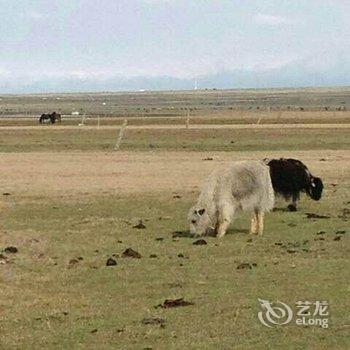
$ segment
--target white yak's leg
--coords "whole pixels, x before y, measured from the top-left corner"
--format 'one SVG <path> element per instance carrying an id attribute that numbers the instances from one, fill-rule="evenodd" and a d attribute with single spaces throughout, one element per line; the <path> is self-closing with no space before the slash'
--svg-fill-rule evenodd
<path id="1" fill-rule="evenodd" d="M 256 210 L 254 210 L 253 215 L 251 221 L 251 225 L 250 234 L 258 234 L 259 228 L 259 217 L 258 219 L 259 212 Z"/>
<path id="2" fill-rule="evenodd" d="M 217 226 L 216 232 L 217 230 L 217 237 L 220 238 L 224 236 L 227 230 L 230 225 L 234 215 L 235 211 L 234 207 L 230 204 L 227 203 L 222 205 L 219 209 L 219 212 Z"/>
<path id="3" fill-rule="evenodd" d="M 264 224 L 264 217 L 265 213 L 261 211 L 259 211 L 258 216 L 258 234 L 261 235 L 263 234 Z"/>

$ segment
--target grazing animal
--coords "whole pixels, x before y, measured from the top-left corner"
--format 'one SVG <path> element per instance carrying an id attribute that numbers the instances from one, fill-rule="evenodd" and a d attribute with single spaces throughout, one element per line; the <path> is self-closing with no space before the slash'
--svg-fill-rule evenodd
<path id="1" fill-rule="evenodd" d="M 251 233 L 256 234 L 262 234 L 263 230 L 264 213 L 271 210 L 274 205 L 274 193 L 270 177 L 268 166 L 261 161 L 246 160 L 248 161 L 241 161 L 233 162 L 229 168 L 222 170 L 218 170 L 211 174 L 203 188 L 195 206 L 190 209 L 188 216 L 191 234 L 203 235 L 215 229 L 217 237 L 223 237 L 232 221 L 237 214 L 242 211 L 252 211 L 253 215 L 251 225 Z"/>
<path id="2" fill-rule="evenodd" d="M 57 122 L 57 123 L 61 124 L 61 114 L 54 112 L 51 114 L 52 118 L 54 118 L 54 122 L 53 123 Z"/>
<path id="3" fill-rule="evenodd" d="M 50 114 L 42 114 L 39 119 L 39 123 L 41 124 L 45 122 L 45 120 L 50 120 L 51 123 L 51 119 Z"/>
<path id="4" fill-rule="evenodd" d="M 43 124 L 45 120 L 50 120 L 51 124 L 57 123 L 55 122 L 61 123 L 61 114 L 59 114 L 55 112 L 51 113 L 53 114 L 42 114 L 39 119 L 39 123 Z"/>
<path id="5" fill-rule="evenodd" d="M 298 160 L 294 159 L 289 159 L 282 158 L 278 159 L 265 159 L 266 164 L 268 164 L 270 168 L 270 172 L 272 183 L 275 193 L 284 197 L 286 201 L 292 199 L 292 203 L 287 207 L 291 211 L 297 211 L 297 202 L 300 198 L 300 192 L 304 192 L 311 198 L 316 201 L 317 201 L 321 198 L 323 189 L 323 183 L 321 178 L 313 176 L 305 164 Z"/>

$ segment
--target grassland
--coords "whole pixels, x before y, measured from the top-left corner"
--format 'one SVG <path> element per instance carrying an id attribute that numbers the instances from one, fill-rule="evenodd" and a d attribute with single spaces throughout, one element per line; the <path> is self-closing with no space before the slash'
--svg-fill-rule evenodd
<path id="1" fill-rule="evenodd" d="M 314 150 L 329 149 L 333 150 L 350 148 L 349 128 L 347 123 L 343 128 L 333 127 L 323 127 L 315 125 L 311 128 L 307 125 L 297 128 L 284 128 L 273 125 L 269 127 L 230 128 L 229 126 L 220 128 L 202 128 L 194 126 L 190 129 L 180 128 L 173 128 L 166 126 L 161 128 L 153 127 L 127 127 L 121 147 L 122 150 L 153 150 L 240 151 L 267 150 Z M 80 127 L 70 128 L 49 127 L 43 128 L 38 127 L 26 129 L 11 128 L 1 131 L 0 152 L 12 152 L 53 151 L 57 152 L 72 151 L 112 151 L 119 132 L 119 128 L 100 128 L 102 129 Z"/>
<path id="2" fill-rule="evenodd" d="M 279 112 L 252 112 L 240 111 L 238 112 L 227 112 L 214 115 L 190 116 L 190 125 L 234 125 L 239 124 L 254 125 L 258 123 L 263 124 L 318 124 L 341 123 L 349 123 L 350 112 Z M 135 126 L 160 125 L 180 125 L 185 126 L 188 116 L 167 117 L 161 116 L 130 117 L 124 116 L 123 118 L 111 117 L 101 115 L 100 120 L 100 126 L 120 126 L 127 119 L 128 125 Z M 0 127 L 21 126 L 39 126 L 38 121 L 38 114 L 33 116 L 16 118 L 12 117 L 0 117 Z M 82 122 L 82 117 L 63 116 L 62 126 L 77 126 Z M 98 117 L 89 115 L 85 120 L 84 126 L 98 127 Z M 41 125 L 46 128 L 50 125 Z"/>
<path id="3" fill-rule="evenodd" d="M 151 347 L 156 349 L 177 348 L 229 349 L 236 348 L 289 348 L 346 349 L 348 342 L 348 278 L 348 237 L 343 237 L 343 241 L 334 241 L 336 230 L 348 230 L 347 223 L 337 218 L 344 206 L 333 195 L 315 208 L 315 204 L 308 201 L 302 202 L 302 210 L 328 214 L 333 218 L 326 222 L 306 219 L 304 212 L 296 213 L 275 212 L 267 218 L 266 236 L 249 241 L 247 230 L 247 216 L 240 218 L 224 240 L 206 238 L 208 246 L 193 246 L 193 239 L 183 238 L 172 239 L 172 231 L 188 229 L 184 219 L 188 208 L 194 200 L 194 195 L 186 195 L 180 200 L 168 195 L 160 196 L 144 195 L 140 197 L 97 196 L 76 200 L 53 200 L 34 198 L 29 202 L 13 205 L 6 219 L 4 238 L 6 243 L 16 244 L 20 251 L 3 269 L 2 295 L 7 297 L 1 304 L 3 315 L 1 342 L 4 348 L 115 348 L 122 349 Z M 293 305 L 297 300 L 327 300 L 331 306 L 331 324 L 329 329 L 312 329 L 292 325 L 270 330 L 259 324 L 256 315 L 259 310 L 258 298 L 284 301 Z M 194 302 L 193 306 L 171 310 L 154 309 L 165 299 L 179 297 Z M 128 246 L 143 254 L 141 259 L 117 258 L 118 266 L 105 267 L 106 259 L 116 253 L 119 257 Z M 299 249 L 292 255 L 275 243 L 305 242 L 306 251 Z M 158 317 L 165 320 L 165 328 L 155 325 L 143 325 L 142 320 L 148 317 Z M 252 270 L 236 270 L 241 262 L 257 263 L 257 267 Z M 131 227 L 142 217 L 147 229 L 138 230 Z M 320 229 L 326 231 L 323 241 L 317 241 Z M 69 261 L 80 257 L 84 259 L 73 265 Z"/>
<path id="4" fill-rule="evenodd" d="M 322 127 L 321 124 L 349 124 L 347 114 L 332 120 L 332 114 L 323 115 L 318 112 L 297 112 L 294 123 L 306 126 L 284 128 L 278 113 L 268 122 L 276 127 L 225 128 L 225 124 L 236 125 L 235 118 L 211 116 L 198 120 L 198 128 L 173 128 L 180 119 L 161 118 L 145 122 L 140 118 L 126 131 L 120 152 L 113 152 L 119 121 L 111 120 L 106 128 L 68 126 L 68 122 L 61 127 L 44 125 L 40 127 L 22 119 L 0 120 L 0 251 L 9 246 L 17 247 L 18 253 L 2 253 L 0 260 L 0 348 L 9 349 L 317 349 L 349 349 L 349 260 L 350 180 L 349 127 Z M 249 218 L 246 214 L 238 218 L 224 238 L 204 237 L 208 245 L 193 245 L 195 239 L 188 236 L 186 218 L 187 210 L 194 202 L 202 182 L 212 170 L 235 159 L 274 157 L 295 157 L 304 161 L 313 173 L 322 177 L 325 185 L 324 197 L 318 203 L 303 197 L 297 213 L 285 212 L 286 203 L 277 200 L 277 211 L 267 215 L 265 232 L 262 238 L 248 235 Z M 327 300 L 330 306 L 329 328 L 296 326 L 292 324 L 267 328 L 258 321 L 259 299 L 287 302 L 295 311 L 295 303 L 300 300 Z M 167 309 L 156 307 L 166 299 L 183 298 L 194 305 Z M 121 253 L 131 247 L 142 255 L 140 259 L 124 258 Z M 251 124 L 257 115 L 247 114 L 242 124 Z M 308 218 L 306 213 L 323 214 L 326 218 Z M 116 259 L 117 266 L 105 266 L 109 257 Z M 236 269 L 242 263 L 254 264 L 251 269 Z M 277 99 L 271 102 L 276 106 L 287 107 Z M 145 229 L 135 228 L 141 219 Z M 29 107 L 21 102 L 16 102 L 23 110 Z M 167 99 L 163 96 L 158 105 L 163 106 Z M 322 97 L 319 104 L 328 102 Z"/>
<path id="5" fill-rule="evenodd" d="M 321 111 L 326 107 L 328 111 L 335 111 L 340 107 L 350 107 L 350 89 L 346 87 L 334 88 L 284 89 L 271 89 L 257 90 L 253 89 L 241 90 L 208 90 L 184 91 L 123 93 L 59 94 L 6 95 L 0 95 L 0 115 L 7 116 L 32 116 L 53 111 L 54 110 L 62 114 L 69 115 L 74 111 L 91 115 L 108 115 L 120 117 L 135 117 L 150 116 L 173 117 L 192 115 L 208 115 L 213 116 L 224 113 L 232 113 L 236 111 L 277 111 L 297 111 L 301 110 L 308 111 Z"/>

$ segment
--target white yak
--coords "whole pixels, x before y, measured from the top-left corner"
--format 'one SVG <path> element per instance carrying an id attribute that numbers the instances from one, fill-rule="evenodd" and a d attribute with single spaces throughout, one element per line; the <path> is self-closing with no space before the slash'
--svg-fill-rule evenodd
<path id="1" fill-rule="evenodd" d="M 240 211 L 249 211 L 253 212 L 251 224 L 251 234 L 262 234 L 263 230 L 264 213 L 273 209 L 274 203 L 274 192 L 271 181 L 269 167 L 261 161 L 251 160 L 233 162 L 228 168 L 221 170 L 217 170 L 210 175 L 202 190 L 195 206 L 191 208 L 188 217 L 190 225 L 190 230 L 192 234 L 202 235 L 211 230 L 215 230 L 217 237 L 223 237 L 232 221 Z"/>

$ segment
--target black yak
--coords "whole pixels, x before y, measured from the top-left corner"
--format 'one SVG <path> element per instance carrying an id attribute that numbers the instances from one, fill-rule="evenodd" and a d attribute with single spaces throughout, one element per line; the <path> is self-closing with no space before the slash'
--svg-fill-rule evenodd
<path id="1" fill-rule="evenodd" d="M 61 115 L 55 112 L 51 113 L 53 114 L 42 114 L 39 119 L 39 123 L 41 124 L 44 123 L 45 120 L 50 120 L 51 124 L 57 123 L 55 122 L 61 123 Z"/>
<path id="2" fill-rule="evenodd" d="M 300 197 L 300 192 L 304 192 L 313 200 L 317 201 L 321 198 L 323 189 L 323 183 L 321 178 L 313 176 L 308 169 L 305 164 L 298 160 L 289 158 L 289 159 L 282 158 L 280 159 L 264 159 L 270 168 L 270 174 L 272 183 L 275 193 L 285 198 L 285 200 L 292 200 L 292 203 L 287 207 L 291 211 L 297 211 L 297 202 Z"/>

